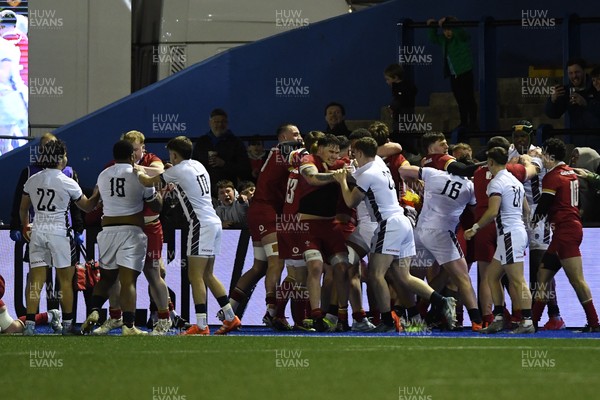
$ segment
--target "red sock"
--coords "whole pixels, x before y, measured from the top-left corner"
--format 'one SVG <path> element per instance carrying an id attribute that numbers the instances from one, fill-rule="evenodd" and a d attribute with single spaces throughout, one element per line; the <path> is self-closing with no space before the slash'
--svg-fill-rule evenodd
<path id="1" fill-rule="evenodd" d="M 314 308 L 316 309 L 312 309 L 310 314 L 312 319 L 318 319 L 323 317 L 323 313 L 321 309 L 319 308 Z"/>
<path id="2" fill-rule="evenodd" d="M 538 323 L 540 320 L 544 310 L 546 306 L 546 302 L 538 301 L 540 300 L 536 300 L 533 302 L 532 311 L 532 319 L 534 323 Z M 585 305 L 584 308 L 585 310 Z"/>
<path id="3" fill-rule="evenodd" d="M 276 290 L 276 318 L 285 318 L 285 309 L 290 298 L 293 297 L 295 290 L 293 282 L 285 280 L 278 286 Z"/>
<path id="4" fill-rule="evenodd" d="M 266 299 L 265 301 L 266 303 L 268 309 L 270 304 L 271 305 L 274 307 L 276 303 L 276 296 L 274 293 L 270 292 L 266 294 Z"/>
<path id="5" fill-rule="evenodd" d="M 381 322 L 381 314 L 379 310 L 377 309 L 373 309 L 371 312 L 372 319 L 372 323 L 375 325 L 379 325 Z"/>
<path id="6" fill-rule="evenodd" d="M 492 314 L 487 314 L 489 315 L 484 315 L 482 318 L 483 322 L 488 324 L 492 323 L 494 319 L 494 315 Z"/>
<path id="7" fill-rule="evenodd" d="M 354 320 L 359 322 L 366 318 L 366 312 L 363 310 L 365 309 L 359 309 L 361 310 L 357 312 L 353 312 L 352 316 Z"/>
<path id="8" fill-rule="evenodd" d="M 240 303 L 244 302 L 247 298 L 247 295 L 240 289 L 236 287 L 232 292 L 230 298 L 234 300 L 239 303 Z"/>
<path id="9" fill-rule="evenodd" d="M 111 319 L 120 319 L 122 316 L 122 310 L 119 308 L 109 308 L 109 315 Z"/>
<path id="10" fill-rule="evenodd" d="M 168 311 L 170 312 L 174 310 L 174 305 L 172 301 L 169 301 L 168 306 Z"/>
<path id="11" fill-rule="evenodd" d="M 584 303 L 582 303 L 586 316 L 588 323 L 589 327 L 595 327 L 599 326 L 599 322 L 597 313 L 592 301 L 590 298 L 590 300 Z"/>
<path id="12" fill-rule="evenodd" d="M 520 310 L 513 310 L 513 315 L 512 313 L 511 321 L 518 322 L 519 322 L 523 319 L 522 316 L 522 311 Z"/>
<path id="13" fill-rule="evenodd" d="M 48 324 L 48 314 L 47 312 L 43 312 L 35 315 L 35 324 L 38 325 L 44 325 Z M 26 316 L 22 316 L 17 319 L 20 319 L 24 324 L 26 320 Z"/>
<path id="14" fill-rule="evenodd" d="M 306 304 L 309 300 L 293 298 L 291 300 L 291 307 L 292 317 L 295 324 L 296 325 L 302 326 L 304 318 L 306 320 Z"/>
<path id="15" fill-rule="evenodd" d="M 170 313 L 168 309 L 164 309 L 166 310 L 158 310 L 158 318 L 161 319 L 166 319 L 170 318 Z"/>

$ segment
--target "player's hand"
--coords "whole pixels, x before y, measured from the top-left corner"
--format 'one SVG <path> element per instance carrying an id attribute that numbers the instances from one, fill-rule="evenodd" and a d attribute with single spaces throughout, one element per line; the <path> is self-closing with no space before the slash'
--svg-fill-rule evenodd
<path id="1" fill-rule="evenodd" d="M 222 221 L 222 227 L 223 229 L 227 229 L 233 226 L 234 222 L 232 221 Z"/>
<path id="2" fill-rule="evenodd" d="M 469 229 L 464 232 L 464 236 L 466 240 L 471 240 L 475 235 L 477 231 L 472 229 Z"/>
<path id="3" fill-rule="evenodd" d="M 83 234 L 79 232 L 74 232 L 74 240 L 77 245 L 82 245 L 84 242 Z"/>
<path id="4" fill-rule="evenodd" d="M 26 242 L 30 242 L 31 236 L 31 224 L 27 224 L 29 225 L 24 226 L 22 230 L 22 237 Z"/>
<path id="5" fill-rule="evenodd" d="M 438 22 L 438 23 L 441 28 L 446 20 L 446 17 L 442 17 Z"/>
<path id="6" fill-rule="evenodd" d="M 432 26 L 436 25 L 437 21 L 435 19 L 431 18 L 426 21 L 426 22 L 428 26 Z"/>
<path id="7" fill-rule="evenodd" d="M 18 230 L 10 230 L 10 239 L 14 241 L 15 242 L 20 242 L 23 238 L 23 237 L 20 231 Z"/>
<path id="8" fill-rule="evenodd" d="M 415 228 L 417 223 L 418 213 L 415 208 L 410 206 L 405 205 L 403 206 L 404 210 L 404 214 L 410 221 L 413 228 Z"/>
<path id="9" fill-rule="evenodd" d="M 342 183 L 342 181 L 345 181 L 347 176 L 347 172 L 346 168 L 343 168 L 333 171 L 333 176 L 335 180 L 339 183 Z"/>

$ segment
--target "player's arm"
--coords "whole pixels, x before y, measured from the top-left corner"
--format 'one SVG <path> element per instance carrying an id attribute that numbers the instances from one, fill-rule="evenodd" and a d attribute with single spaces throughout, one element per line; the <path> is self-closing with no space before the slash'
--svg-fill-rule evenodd
<path id="1" fill-rule="evenodd" d="M 20 220 L 23 221 L 22 226 L 22 230 L 23 238 L 28 241 L 30 240 L 29 219 L 29 210 L 32 204 L 31 199 L 28 193 L 22 192 L 20 204 L 19 211 Z"/>
<path id="2" fill-rule="evenodd" d="M 333 172 L 333 177 L 340 185 L 344 201 L 349 208 L 354 208 L 361 202 L 365 195 L 365 193 L 360 190 L 358 186 L 355 187 L 351 190 L 348 185 L 346 177 L 347 177 L 347 172 L 345 168 L 343 168 Z"/>
<path id="3" fill-rule="evenodd" d="M 419 173 L 420 167 L 416 166 L 413 166 L 409 164 L 403 164 L 402 166 L 398 168 L 398 170 L 400 174 L 403 179 L 408 178 L 416 179 L 420 179 Z"/>
<path id="4" fill-rule="evenodd" d="M 91 212 L 97 205 L 100 198 L 99 191 L 96 185 L 92 194 L 89 199 L 84 193 L 78 200 L 74 201 L 78 208 L 87 213 Z"/>
<path id="5" fill-rule="evenodd" d="M 157 188 L 162 181 L 162 173 L 158 174 L 159 175 L 151 176 L 147 175 L 141 166 L 136 165 L 134 166 L 139 181 L 143 186 L 148 187 L 152 187 L 157 186 Z"/>
<path id="6" fill-rule="evenodd" d="M 164 171 L 164 165 L 162 161 L 160 161 L 156 160 L 151 163 L 150 166 L 140 166 L 145 174 L 151 177 L 162 174 Z"/>
<path id="7" fill-rule="evenodd" d="M 472 165 L 467 165 L 459 161 L 451 161 L 446 167 L 446 171 L 450 173 L 458 176 L 467 177 L 472 177 L 474 173 L 478 167 L 486 164 L 486 162 L 482 162 L 476 163 Z"/>
<path id="8" fill-rule="evenodd" d="M 477 232 L 477 231 L 487 225 L 494 220 L 497 216 L 499 212 L 501 204 L 501 196 L 498 194 L 492 194 L 489 198 L 488 207 L 487 209 L 480 219 L 469 229 L 464 233 L 465 239 L 470 240 Z"/>
<path id="9" fill-rule="evenodd" d="M 317 167 L 311 164 L 306 164 L 300 167 L 300 171 L 301 175 L 305 178 L 308 183 L 315 186 L 319 186 L 326 185 L 335 181 L 332 172 L 325 173 L 319 173 Z"/>
<path id="10" fill-rule="evenodd" d="M 402 146 L 398 143 L 392 142 L 388 142 L 378 147 L 377 151 L 377 155 L 383 158 L 385 157 L 389 157 L 394 155 L 399 154 L 402 152 Z"/>

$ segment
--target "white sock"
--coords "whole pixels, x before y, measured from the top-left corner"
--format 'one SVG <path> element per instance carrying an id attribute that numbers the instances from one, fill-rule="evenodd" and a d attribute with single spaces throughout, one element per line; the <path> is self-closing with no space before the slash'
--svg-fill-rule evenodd
<path id="1" fill-rule="evenodd" d="M 235 317 L 235 314 L 230 304 L 226 304 L 222 309 L 225 315 L 225 319 L 228 321 L 232 321 Z"/>
<path id="2" fill-rule="evenodd" d="M 275 308 L 273 308 L 267 307 L 267 312 L 269 313 L 270 317 L 274 318 L 276 316 L 276 312 Z"/>
<path id="3" fill-rule="evenodd" d="M 196 315 L 197 321 L 197 325 L 198 325 L 200 329 L 205 329 L 207 326 L 207 314 L 205 313 L 197 313 Z"/>

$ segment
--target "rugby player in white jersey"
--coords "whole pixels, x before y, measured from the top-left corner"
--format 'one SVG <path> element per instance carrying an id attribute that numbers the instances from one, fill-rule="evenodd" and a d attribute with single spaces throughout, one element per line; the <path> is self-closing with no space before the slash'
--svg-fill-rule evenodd
<path id="1" fill-rule="evenodd" d="M 496 219 L 497 239 L 497 245 L 493 260 L 488 267 L 488 279 L 494 305 L 494 321 L 487 327 L 481 330 L 482 333 L 495 333 L 501 331 L 504 326 L 504 295 L 500 280 L 506 272 L 510 284 L 517 295 L 512 299 L 516 309 L 522 310 L 522 319 L 517 328 L 510 332 L 522 334 L 535 332 L 531 312 L 532 300 L 530 291 L 524 275 L 524 255 L 528 242 L 528 238 L 523 219 L 524 214 L 528 216 L 529 210 L 524 194 L 523 184 L 505 168 L 508 161 L 508 153 L 505 148 L 495 147 L 487 152 L 487 165 L 493 177 L 488 186 L 487 191 L 489 202 L 487 210 L 477 222 L 465 232 L 465 239 L 470 240 L 480 229 Z"/>
<path id="2" fill-rule="evenodd" d="M 189 228 L 187 246 L 188 274 L 192 289 L 197 319 L 197 323 L 182 334 L 187 335 L 209 335 L 210 331 L 207 322 L 206 287 L 208 287 L 222 308 L 225 318 L 223 326 L 216 331 L 214 335 L 224 335 L 241 325 L 239 318 L 235 315 L 224 287 L 222 283 L 214 276 L 213 271 L 216 255 L 220 254 L 220 247 L 222 228 L 221 222 L 212 205 L 210 177 L 206 169 L 200 162 L 191 159 L 193 144 L 186 136 L 179 136 L 170 140 L 167 144 L 170 160 L 173 166 L 155 177 L 150 177 L 144 173 L 143 169 L 138 169 L 139 181 L 146 186 L 151 186 L 157 184 L 168 184 L 172 186 L 180 201 L 184 213 L 189 223 Z"/>
<path id="3" fill-rule="evenodd" d="M 420 265 L 433 265 L 434 260 L 449 273 L 451 281 L 456 284 L 461 299 L 466 306 L 472 323 L 472 331 L 479 331 L 483 327 L 475 293 L 469 275 L 467 263 L 456 236 L 456 230 L 461 215 L 467 205 L 475 206 L 475 200 L 473 183 L 469 179 L 451 174 L 445 171 L 427 167 L 421 168 L 414 166 L 405 166 L 399 169 L 401 176 L 422 179 L 425 183 L 424 187 L 425 191 L 423 207 L 415 231 L 415 240 L 417 253 L 421 259 Z"/>
<path id="4" fill-rule="evenodd" d="M 30 177 L 24 185 L 20 206 L 20 221 L 29 221 L 29 211 L 32 204 L 35 209 L 33 224 L 24 226 L 23 235 L 30 243 L 30 270 L 26 296 L 27 311 L 24 335 L 35 335 L 35 317 L 39 304 L 41 290 L 46 280 L 48 266 L 55 267 L 61 290 L 60 300 L 63 316 L 63 335 L 71 334 L 73 298 L 73 277 L 75 269 L 71 257 L 71 243 L 68 214 L 71 199 L 82 210 L 89 212 L 96 206 L 99 198 L 97 189 L 89 200 L 84 194 L 76 181 L 62 173 L 67 163 L 67 151 L 65 143 L 58 139 L 47 143 L 41 149 L 40 155 L 44 169 Z"/>
<path id="5" fill-rule="evenodd" d="M 113 147 L 113 157 L 116 163 L 100 173 L 97 184 L 103 204 L 102 230 L 97 237 L 101 270 L 101 279 L 94 288 L 91 303 L 91 311 L 82 327 L 82 333 L 89 333 L 99 320 L 99 310 L 108 298 L 108 291 L 118 277 L 121 285 L 120 298 L 123 322 L 122 335 L 143 335 L 148 333 L 134 326 L 136 303 L 136 281 L 144 266 L 147 246 L 147 237 L 143 231 L 144 222 L 143 211 L 145 201 L 155 213 L 161 210 L 162 198 L 153 188 L 147 188 L 140 184 L 134 166 L 137 161 L 132 143 L 121 139 Z"/>
<path id="6" fill-rule="evenodd" d="M 391 269 L 393 278 L 412 291 L 424 298 L 428 298 L 442 309 L 450 327 L 454 327 L 456 301 L 452 298 L 445 298 L 436 292 L 423 281 L 412 276 L 409 271 L 411 257 L 415 255 L 415 247 L 412 226 L 398 202 L 397 195 L 390 171 L 381 158 L 377 156 L 377 142 L 372 138 L 366 137 L 358 140 L 353 144 L 352 149 L 358 168 L 353 175 L 356 180 L 356 187 L 350 190 L 346 181 L 347 175 L 346 169 L 334 171 L 333 177 L 340 183 L 344 200 L 349 207 L 355 207 L 364 199 L 372 221 L 378 222 L 378 226 L 371 241 L 371 253 L 369 257 L 369 283 L 375 291 L 379 308 L 382 313 L 382 322 L 371 331 L 376 332 L 391 332 L 396 330 L 391 312 L 389 289 L 384 277 L 387 271 Z"/>

